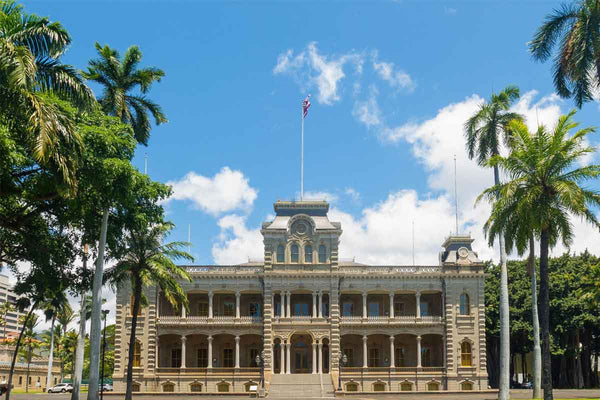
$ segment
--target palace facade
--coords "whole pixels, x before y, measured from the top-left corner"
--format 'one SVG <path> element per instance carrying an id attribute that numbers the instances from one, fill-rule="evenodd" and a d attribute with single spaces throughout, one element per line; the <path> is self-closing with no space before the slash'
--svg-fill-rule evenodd
<path id="1" fill-rule="evenodd" d="M 460 391 L 488 389 L 486 365 L 483 264 L 472 249 L 470 236 L 450 236 L 443 242 L 437 264 L 412 266 L 377 266 L 341 261 L 338 257 L 338 247 L 342 230 L 340 223 L 330 221 L 327 215 L 329 206 L 326 202 L 308 201 L 293 202 L 279 201 L 274 204 L 276 216 L 272 222 L 263 223 L 261 232 L 264 238 L 264 262 L 222 266 L 186 266 L 193 280 L 182 284 L 188 296 L 189 310 L 171 306 L 155 287 L 145 290 L 149 303 L 139 315 L 134 358 L 134 392 L 245 392 L 264 379 L 266 389 L 282 374 L 319 374 L 337 389 L 341 371 L 342 390 L 346 392 L 397 391 Z M 116 344 L 114 382 L 115 391 L 124 391 L 131 317 L 131 291 L 122 287 L 117 294 Z"/>

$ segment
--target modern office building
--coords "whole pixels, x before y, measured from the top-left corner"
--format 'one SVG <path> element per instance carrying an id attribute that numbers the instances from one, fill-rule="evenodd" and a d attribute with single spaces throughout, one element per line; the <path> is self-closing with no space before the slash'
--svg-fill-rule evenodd
<path id="1" fill-rule="evenodd" d="M 279 201 L 274 204 L 275 218 L 261 226 L 264 239 L 264 261 L 232 265 L 186 266 L 193 282 L 182 284 L 188 296 L 189 310 L 171 306 L 156 288 L 146 289 L 149 305 L 140 312 L 134 351 L 134 391 L 146 392 L 243 392 L 260 382 L 264 367 L 265 389 L 272 392 L 283 383 L 310 381 L 313 377 L 332 389 L 349 392 L 402 391 L 456 391 L 487 390 L 484 293 L 484 267 L 471 247 L 473 240 L 468 236 L 455 235 L 447 238 L 440 248 L 439 258 L 428 265 L 370 265 L 341 261 L 338 254 L 343 226 L 328 219 L 329 204 L 316 201 Z M 116 344 L 114 381 L 116 391 L 124 391 L 131 315 L 131 291 L 123 287 L 117 294 Z M 300 385 L 287 385 L 300 394 Z"/>
<path id="2" fill-rule="evenodd" d="M 4 303 L 9 303 L 15 306 L 13 311 L 8 312 L 5 317 L 4 315 L 0 316 L 5 319 L 5 325 L 0 325 L 0 338 L 17 336 L 20 331 L 21 327 L 19 324 L 19 318 L 21 314 L 16 307 L 17 296 L 13 291 L 12 286 L 10 285 L 8 276 L 0 274 L 0 305 Z"/>

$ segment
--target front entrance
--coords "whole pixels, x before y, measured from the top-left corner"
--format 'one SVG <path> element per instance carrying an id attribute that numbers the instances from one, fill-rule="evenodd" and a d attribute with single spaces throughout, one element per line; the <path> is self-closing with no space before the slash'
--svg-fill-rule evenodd
<path id="1" fill-rule="evenodd" d="M 312 373 L 312 338 L 309 334 L 303 333 L 305 334 L 295 334 L 291 340 L 291 360 L 292 373 Z"/>
<path id="2" fill-rule="evenodd" d="M 309 373 L 308 352 L 307 350 L 296 350 L 295 355 L 295 371 L 293 372 L 300 373 Z"/>

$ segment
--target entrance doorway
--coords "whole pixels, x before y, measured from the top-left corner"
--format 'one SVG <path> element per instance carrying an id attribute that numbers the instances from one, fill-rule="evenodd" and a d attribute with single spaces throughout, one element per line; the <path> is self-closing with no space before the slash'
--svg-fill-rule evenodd
<path id="1" fill-rule="evenodd" d="M 312 359 L 312 337 L 308 334 L 296 334 L 291 339 L 291 358 L 292 373 L 311 373 L 313 360 Z"/>

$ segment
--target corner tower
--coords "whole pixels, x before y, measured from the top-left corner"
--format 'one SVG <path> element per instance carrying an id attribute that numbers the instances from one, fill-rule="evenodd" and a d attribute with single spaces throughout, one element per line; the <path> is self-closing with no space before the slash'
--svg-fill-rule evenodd
<path id="1" fill-rule="evenodd" d="M 275 217 L 273 221 L 263 223 L 261 231 L 264 239 L 264 250 L 265 270 L 280 269 L 289 269 L 290 266 L 300 264 L 310 267 L 319 266 L 326 266 L 334 270 L 338 270 L 338 251 L 339 239 L 342 232 L 340 223 L 330 221 L 327 215 L 330 205 L 324 201 L 276 201 L 274 205 Z"/>

